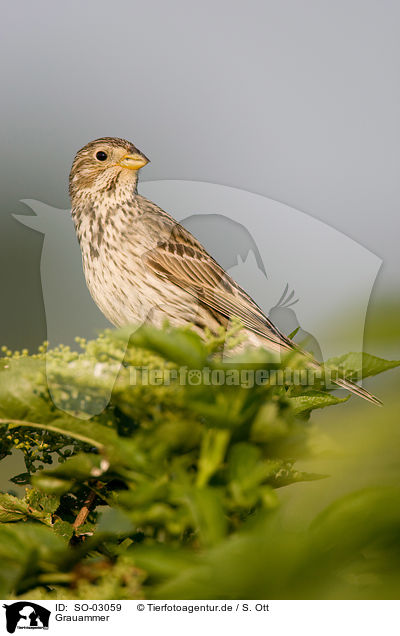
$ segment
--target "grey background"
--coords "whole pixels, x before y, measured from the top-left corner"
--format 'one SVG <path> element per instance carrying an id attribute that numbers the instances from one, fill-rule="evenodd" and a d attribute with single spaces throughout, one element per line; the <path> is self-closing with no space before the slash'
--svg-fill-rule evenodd
<path id="1" fill-rule="evenodd" d="M 104 135 L 121 136 L 132 140 L 152 160 L 143 173 L 142 179 L 188 179 L 224 184 L 259 193 L 285 203 L 323 220 L 368 248 L 384 260 L 373 295 L 373 303 L 398 290 L 399 261 L 400 48 L 400 4 L 394 0 L 269 0 L 245 2 L 123 1 L 106 2 L 90 0 L 84 3 L 39 1 L 3 5 L 1 29 L 1 127 L 0 290 L 1 294 L 0 339 L 12 347 L 35 346 L 46 336 L 44 308 L 41 296 L 39 264 L 43 236 L 18 223 L 10 214 L 30 212 L 19 200 L 26 198 L 41 200 L 60 209 L 68 207 L 67 178 L 74 152 L 91 139 Z"/>

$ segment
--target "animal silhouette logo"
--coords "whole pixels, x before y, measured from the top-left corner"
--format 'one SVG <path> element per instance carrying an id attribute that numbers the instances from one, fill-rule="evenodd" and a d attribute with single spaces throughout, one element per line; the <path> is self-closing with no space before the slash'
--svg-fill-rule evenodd
<path id="1" fill-rule="evenodd" d="M 365 319 L 373 284 L 383 261 L 346 235 L 300 211 L 261 195 L 238 189 L 211 183 L 175 180 L 162 180 L 141 183 L 141 191 L 144 196 L 158 203 L 163 209 L 172 211 L 176 220 L 192 232 L 222 266 L 248 293 L 280 330 L 288 335 L 298 328 L 295 340 L 305 348 L 310 348 L 301 341 L 311 333 L 312 352 L 319 360 L 341 355 L 344 349 L 362 351 Z M 13 215 L 23 224 L 45 235 L 42 252 L 40 270 L 47 326 L 47 338 L 51 347 L 60 343 L 76 348 L 75 336 L 92 339 L 109 324 L 91 298 L 84 279 L 80 251 L 69 210 L 56 209 L 39 201 L 24 200 L 34 215 Z M 79 385 L 72 387 L 76 374 L 73 363 L 67 363 L 64 372 L 45 362 L 49 393 L 57 407 L 82 419 L 89 419 L 107 407 L 122 359 L 106 365 L 97 364 L 81 372 L 92 374 L 98 384 L 95 396 L 88 402 Z M 296 290 L 299 300 L 294 311 L 294 298 L 287 282 Z M 189 315 L 186 320 L 192 321 L 197 317 Z"/>
<path id="2" fill-rule="evenodd" d="M 295 312 L 292 307 L 299 302 L 299 298 L 295 298 L 295 290 L 289 291 L 289 284 L 287 283 L 281 296 L 276 304 L 270 310 L 268 315 L 271 320 L 286 336 L 290 337 L 305 350 L 311 353 L 317 361 L 322 362 L 323 360 L 321 348 L 317 340 L 313 335 L 302 328 Z"/>
<path id="3" fill-rule="evenodd" d="M 8 605 L 4 604 L 3 606 L 6 612 L 6 627 L 8 633 L 13 634 L 16 629 L 48 629 L 50 616 L 51 612 L 37 603 L 20 601 Z"/>

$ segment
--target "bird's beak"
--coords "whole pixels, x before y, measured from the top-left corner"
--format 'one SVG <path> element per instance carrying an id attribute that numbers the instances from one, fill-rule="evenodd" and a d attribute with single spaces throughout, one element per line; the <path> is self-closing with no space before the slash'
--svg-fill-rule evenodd
<path id="1" fill-rule="evenodd" d="M 140 153 L 134 153 L 132 154 L 127 154 L 121 158 L 121 160 L 116 164 L 121 167 L 126 168 L 133 170 L 138 170 L 146 165 L 150 161 L 145 156 Z"/>

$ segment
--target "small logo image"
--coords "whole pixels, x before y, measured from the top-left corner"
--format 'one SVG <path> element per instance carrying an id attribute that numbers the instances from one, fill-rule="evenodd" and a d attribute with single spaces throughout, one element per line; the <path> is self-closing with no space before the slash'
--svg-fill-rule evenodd
<path id="1" fill-rule="evenodd" d="M 8 605 L 6 604 L 3 605 L 6 611 L 6 625 L 8 633 L 13 634 L 16 629 L 48 629 L 49 621 L 51 612 L 47 609 L 39 605 L 32 602 L 22 602 L 16 602 Z"/>

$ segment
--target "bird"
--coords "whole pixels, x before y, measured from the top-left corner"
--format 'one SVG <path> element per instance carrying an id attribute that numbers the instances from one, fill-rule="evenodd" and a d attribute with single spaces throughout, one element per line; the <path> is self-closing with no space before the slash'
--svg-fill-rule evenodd
<path id="1" fill-rule="evenodd" d="M 227 328 L 232 317 L 238 319 L 243 327 L 246 345 L 281 352 L 300 351 L 299 346 L 277 328 L 256 303 L 229 275 L 194 236 L 170 215 L 138 192 L 139 171 L 150 161 L 132 142 L 117 137 L 103 137 L 88 143 L 75 154 L 69 177 L 69 188 L 74 226 L 81 250 L 83 268 L 87 286 L 95 302 L 106 317 L 114 326 L 119 327 L 147 322 L 161 327 L 166 321 L 173 326 L 191 325 L 194 330 L 203 335 L 208 331 L 218 333 L 221 326 Z M 377 398 L 363 388 L 346 379 L 336 378 L 335 384 L 375 404 L 382 404 Z M 321 369 L 320 365 L 308 352 L 301 351 L 313 368 Z"/>

